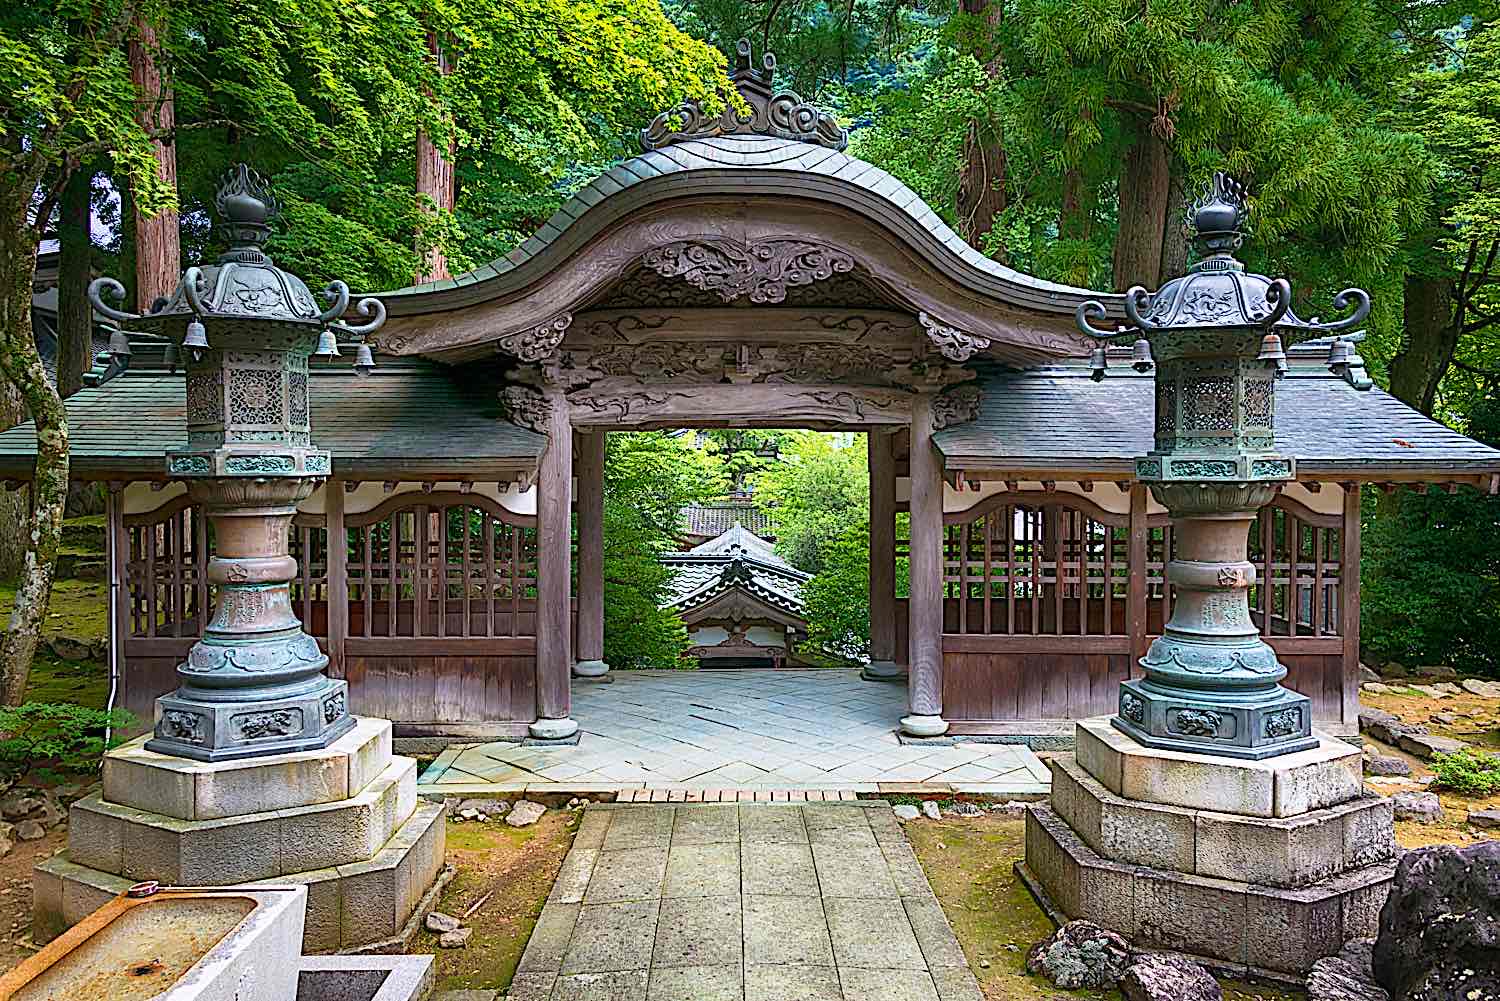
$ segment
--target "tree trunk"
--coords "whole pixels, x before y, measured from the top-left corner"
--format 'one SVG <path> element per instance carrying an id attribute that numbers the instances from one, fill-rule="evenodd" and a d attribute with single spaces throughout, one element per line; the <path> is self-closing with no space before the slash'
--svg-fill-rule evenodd
<path id="1" fill-rule="evenodd" d="M 425 196 L 423 206 L 429 211 L 437 210 L 452 211 L 455 204 L 454 170 L 453 166 L 454 148 L 451 136 L 441 151 L 424 130 L 419 130 L 417 136 L 416 165 L 416 192 L 419 198 Z M 424 260 L 414 280 L 418 284 L 450 278 L 446 258 L 440 246 L 425 246 L 423 236 L 419 232 L 417 251 Z M 428 32 L 428 46 L 441 74 L 445 76 L 450 72 L 450 64 L 435 32 Z"/>
<path id="2" fill-rule="evenodd" d="M 92 173 L 86 169 L 73 169 L 66 183 L 60 203 L 58 234 L 60 246 L 60 268 L 58 288 L 58 337 L 56 372 L 58 392 L 64 399 L 82 387 L 82 377 L 92 364 L 92 310 L 87 300 L 87 287 L 91 279 L 92 222 L 91 203 Z"/>
<path id="3" fill-rule="evenodd" d="M 144 314 L 158 297 L 169 296 L 175 289 L 180 276 L 180 245 L 177 210 L 169 208 L 149 217 L 134 209 L 136 309 Z M 175 109 L 172 89 L 164 83 L 156 59 L 158 49 L 154 27 L 142 20 L 136 24 L 136 36 L 129 41 L 128 52 L 132 78 L 137 92 L 137 121 L 143 129 L 154 131 L 174 127 Z M 175 189 L 177 182 L 175 146 L 158 140 L 154 145 L 158 175 L 166 185 Z"/>
<path id="4" fill-rule="evenodd" d="M 31 299 L 37 247 L 36 231 L 27 220 L 34 190 L 24 178 L 12 175 L 0 182 L 0 375 L 16 390 L 37 429 L 37 455 L 31 491 L 31 511 L 22 523 L 28 548 L 13 607 L 0 647 L 0 695 L 8 706 L 24 702 L 30 667 L 47 614 L 68 488 L 69 453 L 65 410 L 35 347 L 31 321 Z"/>
<path id="5" fill-rule="evenodd" d="M 1454 314 L 1453 282 L 1449 279 L 1412 274 L 1406 280 L 1404 286 L 1404 319 L 1405 335 L 1402 345 L 1392 358 L 1389 369 L 1391 394 L 1429 417 L 1433 409 L 1436 391 L 1451 363 L 1459 339 Z"/>
<path id="6" fill-rule="evenodd" d="M 1170 185 L 1168 145 L 1152 131 L 1147 120 L 1138 118 L 1132 123 L 1133 140 L 1126 153 L 1120 177 L 1117 238 L 1113 258 L 1114 289 L 1123 290 L 1135 284 L 1154 289 L 1160 285 L 1164 232 Z"/>
<path id="7" fill-rule="evenodd" d="M 1189 246 L 1186 226 L 1187 194 L 1180 164 L 1173 157 L 1169 162 L 1170 178 L 1165 213 L 1159 280 L 1164 281 L 1185 274 L 1187 266 Z"/>
<path id="8" fill-rule="evenodd" d="M 993 228 L 996 218 L 1007 206 L 1006 178 L 1008 167 L 1001 128 L 997 119 L 992 118 L 985 120 L 971 120 L 966 131 L 964 146 L 964 162 L 961 168 L 956 203 L 956 213 L 960 233 L 970 244 L 978 245 Z M 988 29 L 980 33 L 971 53 L 992 79 L 998 77 L 1003 65 L 993 37 L 1004 14 L 1004 3 L 987 0 L 962 0 L 962 10 L 966 14 L 984 18 Z"/>

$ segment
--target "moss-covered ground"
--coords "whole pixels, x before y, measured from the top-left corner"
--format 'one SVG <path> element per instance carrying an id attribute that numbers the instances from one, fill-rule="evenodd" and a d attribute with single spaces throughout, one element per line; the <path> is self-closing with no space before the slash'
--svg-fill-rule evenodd
<path id="1" fill-rule="evenodd" d="M 457 867 L 457 875 L 444 891 L 438 910 L 459 918 L 477 903 L 478 907 L 463 922 L 475 930 L 466 948 L 455 950 L 439 949 L 436 935 L 423 930 L 409 951 L 437 954 L 436 991 L 461 990 L 504 990 L 509 987 L 526 944 L 571 844 L 582 811 L 550 810 L 533 826 L 516 829 L 499 820 L 486 823 L 449 821 L 447 833 L 447 861 Z"/>
<path id="2" fill-rule="evenodd" d="M 1053 926 L 1014 872 L 1013 865 L 1024 856 L 1024 821 L 991 813 L 981 817 L 908 822 L 904 827 L 987 998 L 1008 1001 L 1032 999 L 1093 998 L 1120 1001 L 1118 991 L 1064 991 L 1025 971 L 1026 954 L 1031 945 L 1053 933 Z M 1223 980 L 1226 1001 L 1288 1001 L 1302 995 L 1274 988 Z"/>

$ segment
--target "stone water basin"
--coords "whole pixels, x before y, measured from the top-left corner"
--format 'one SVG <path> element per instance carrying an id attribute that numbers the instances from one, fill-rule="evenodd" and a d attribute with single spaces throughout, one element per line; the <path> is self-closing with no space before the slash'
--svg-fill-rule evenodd
<path id="1" fill-rule="evenodd" d="M 300 886 L 210 889 L 157 889 L 146 883 L 103 906 L 0 979 L 0 1001 L 283 1001 L 296 995 L 306 889 Z"/>

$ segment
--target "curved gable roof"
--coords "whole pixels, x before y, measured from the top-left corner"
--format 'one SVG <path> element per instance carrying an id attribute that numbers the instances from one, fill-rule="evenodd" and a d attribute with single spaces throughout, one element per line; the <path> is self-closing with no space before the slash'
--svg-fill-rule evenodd
<path id="1" fill-rule="evenodd" d="M 893 230 L 915 249 L 922 251 L 971 290 L 1009 305 L 1051 313 L 1071 314 L 1084 299 L 1098 299 L 1113 308 L 1122 297 L 1047 281 L 1019 272 L 979 253 L 944 222 L 911 188 L 883 169 L 839 151 L 791 139 L 748 135 L 686 140 L 630 158 L 597 177 L 573 196 L 532 236 L 507 255 L 453 278 L 378 294 L 393 317 L 448 310 L 496 298 L 533 282 L 550 264 L 623 215 L 655 200 L 715 192 L 746 198 L 755 196 L 804 198 L 852 208 Z"/>

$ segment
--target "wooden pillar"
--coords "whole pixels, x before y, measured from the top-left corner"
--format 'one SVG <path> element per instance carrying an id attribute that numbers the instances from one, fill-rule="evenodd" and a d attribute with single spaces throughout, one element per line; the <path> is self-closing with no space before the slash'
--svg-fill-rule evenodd
<path id="1" fill-rule="evenodd" d="M 903 671 L 895 662 L 895 467 L 893 455 L 894 432 L 872 429 L 867 435 L 867 458 L 869 478 L 869 568 L 870 662 L 861 674 L 866 680 L 879 681 L 900 680 Z"/>
<path id="2" fill-rule="evenodd" d="M 1130 639 L 1130 661 L 1127 671 L 1127 677 L 1138 677 L 1138 660 L 1146 654 L 1148 647 L 1147 583 L 1148 523 L 1147 503 L 1148 487 L 1135 482 L 1130 489 L 1130 504 L 1128 550 L 1127 604 L 1127 628 Z"/>
<path id="3" fill-rule="evenodd" d="M 579 431 L 576 436 L 578 456 L 577 479 L 578 571 L 578 615 L 576 660 L 572 670 L 577 677 L 598 678 L 607 675 L 610 666 L 604 661 L 603 558 L 603 488 L 606 447 L 606 431 Z"/>
<path id="4" fill-rule="evenodd" d="M 946 732 L 948 724 L 942 717 L 943 539 L 943 496 L 941 468 L 933 440 L 933 399 L 926 393 L 913 397 L 910 436 L 910 570 L 908 687 L 910 714 L 901 720 L 902 729 L 912 736 L 935 736 Z"/>
<path id="5" fill-rule="evenodd" d="M 1360 610 L 1361 553 L 1362 547 L 1361 490 L 1359 483 L 1345 483 L 1339 576 L 1339 621 L 1342 639 L 1341 706 L 1342 724 L 1357 727 L 1359 710 Z"/>
<path id="6" fill-rule="evenodd" d="M 571 719 L 571 541 L 572 431 L 567 402 L 559 392 L 548 395 L 548 444 L 541 457 L 537 485 L 537 564 L 536 663 L 537 721 L 530 726 L 532 736 L 543 739 L 564 739 L 577 732 L 578 724 Z"/>
<path id="7" fill-rule="evenodd" d="M 345 487 L 343 481 L 327 480 L 323 485 L 327 538 L 326 583 L 328 655 L 330 659 L 328 673 L 334 677 L 348 678 L 345 666 L 345 642 L 348 632 L 349 615 L 347 561 L 347 534 L 345 524 Z M 357 700 L 358 694 L 350 688 L 351 702 Z"/>

